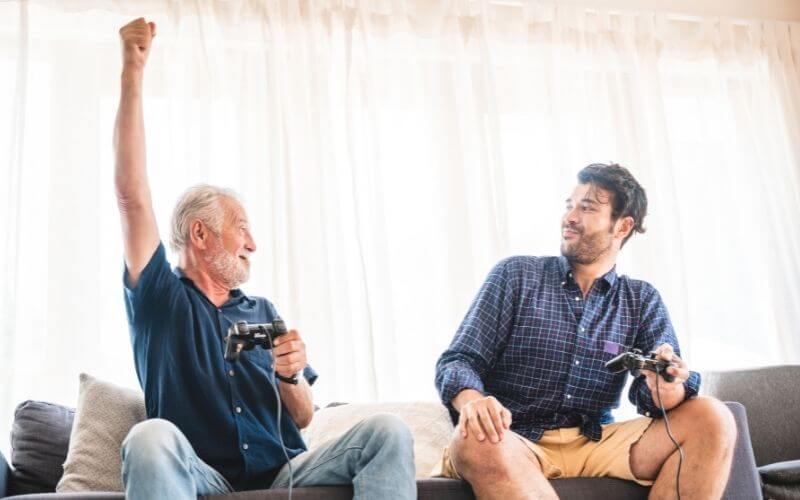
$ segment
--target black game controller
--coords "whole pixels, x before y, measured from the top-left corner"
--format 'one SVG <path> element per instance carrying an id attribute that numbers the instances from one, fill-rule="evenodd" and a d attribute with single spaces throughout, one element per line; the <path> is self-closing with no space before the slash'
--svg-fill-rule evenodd
<path id="1" fill-rule="evenodd" d="M 676 378 L 665 370 L 674 364 L 668 361 L 661 359 L 657 359 L 657 353 L 651 352 L 649 358 L 643 356 L 641 351 L 637 349 L 632 349 L 631 351 L 621 354 L 606 362 L 605 367 L 613 373 L 620 373 L 627 370 L 635 377 L 639 376 L 642 370 L 649 370 L 661 374 L 667 382 L 673 382 Z"/>
<path id="2" fill-rule="evenodd" d="M 258 345 L 262 346 L 265 349 L 271 349 L 273 340 L 280 335 L 287 333 L 286 325 L 283 320 L 277 319 L 270 323 L 256 324 L 249 324 L 244 321 L 239 321 L 230 326 L 226 340 L 226 345 L 224 359 L 229 362 L 237 362 L 241 351 L 246 350 L 251 350 Z"/>

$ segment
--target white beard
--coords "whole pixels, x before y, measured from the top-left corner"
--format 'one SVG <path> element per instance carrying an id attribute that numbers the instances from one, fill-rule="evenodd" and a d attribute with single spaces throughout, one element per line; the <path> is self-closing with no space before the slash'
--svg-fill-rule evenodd
<path id="1" fill-rule="evenodd" d="M 249 276 L 249 269 L 241 259 L 227 251 L 221 245 L 217 244 L 210 248 L 208 253 L 203 256 L 204 260 L 214 274 L 216 279 L 220 280 L 224 284 L 230 289 L 235 289 L 248 280 Z"/>

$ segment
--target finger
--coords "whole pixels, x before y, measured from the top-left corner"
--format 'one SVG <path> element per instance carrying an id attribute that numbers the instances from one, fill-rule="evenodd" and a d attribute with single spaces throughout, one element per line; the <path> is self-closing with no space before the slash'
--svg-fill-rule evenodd
<path id="1" fill-rule="evenodd" d="M 305 351 L 305 345 L 300 341 L 290 341 L 284 343 L 277 346 L 273 343 L 275 354 L 278 356 L 296 352 L 300 352 L 301 353 Z"/>
<path id="2" fill-rule="evenodd" d="M 502 414 L 503 424 L 505 428 L 506 429 L 510 429 L 510 428 L 512 421 L 512 416 L 511 412 L 507 409 L 503 407 Z"/>
<path id="3" fill-rule="evenodd" d="M 485 437 L 484 432 L 478 420 L 477 416 L 473 413 L 468 420 L 468 427 L 478 441 L 484 441 Z"/>
<path id="4" fill-rule="evenodd" d="M 279 335 L 273 339 L 273 344 L 274 346 L 282 344 L 291 341 L 300 339 L 299 331 L 292 329 L 285 333 L 286 334 Z"/>
<path id="5" fill-rule="evenodd" d="M 304 360 L 304 356 L 300 353 L 289 353 L 282 356 L 276 357 L 276 365 L 285 366 L 295 363 L 300 363 Z"/>
<path id="6" fill-rule="evenodd" d="M 675 366 L 667 367 L 667 372 L 675 377 L 674 383 L 681 383 L 689 378 L 690 374 L 688 370 Z"/>
<path id="7" fill-rule="evenodd" d="M 462 438 L 466 438 L 468 437 L 468 433 L 467 424 L 466 426 L 467 419 L 464 415 L 463 412 L 460 416 L 458 423 L 457 428 Z"/>
<path id="8" fill-rule="evenodd" d="M 153 22 L 148 22 L 147 24 L 149 25 L 150 29 L 150 33 L 151 37 L 155 37 L 156 35 L 156 24 Z"/>
<path id="9" fill-rule="evenodd" d="M 484 407 L 478 411 L 480 422 L 487 435 L 492 443 L 496 443 L 500 441 L 496 430 L 491 416 L 489 413 L 488 409 Z"/>
<path id="10" fill-rule="evenodd" d="M 494 429 L 500 442 L 503 438 L 503 434 L 504 426 L 502 416 L 502 407 L 498 402 L 495 408 L 490 408 L 488 412 L 491 418 Z"/>
<path id="11" fill-rule="evenodd" d="M 659 358 L 669 361 L 671 361 L 674 354 L 673 348 L 670 344 L 666 343 L 658 347 L 657 352 Z"/>

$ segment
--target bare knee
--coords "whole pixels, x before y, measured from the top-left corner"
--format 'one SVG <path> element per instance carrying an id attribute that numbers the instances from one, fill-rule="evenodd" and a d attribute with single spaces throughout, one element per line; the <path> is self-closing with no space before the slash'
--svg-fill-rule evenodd
<path id="1" fill-rule="evenodd" d="M 704 447 L 710 447 L 728 452 L 733 450 L 737 437 L 737 431 L 736 422 L 732 413 L 726 405 L 713 397 L 698 397 L 682 404 L 687 406 L 686 410 L 690 415 L 691 427 L 686 439 L 702 443 Z"/>
<path id="2" fill-rule="evenodd" d="M 514 468 L 522 463 L 515 455 L 513 437 L 508 434 L 500 443 L 492 443 L 487 439 L 480 442 L 471 435 L 464 439 L 457 433 L 451 442 L 450 448 L 453 464 L 460 475 L 471 481 L 475 478 L 482 478 L 494 480 L 507 480 L 512 478 Z"/>

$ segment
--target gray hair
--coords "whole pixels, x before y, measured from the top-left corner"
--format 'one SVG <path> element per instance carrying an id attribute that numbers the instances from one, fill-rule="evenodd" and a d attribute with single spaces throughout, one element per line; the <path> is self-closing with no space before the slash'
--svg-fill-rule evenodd
<path id="1" fill-rule="evenodd" d="M 239 201 L 238 195 L 232 190 L 206 184 L 197 184 L 186 190 L 178 201 L 173 212 L 171 228 L 170 245 L 174 252 L 180 252 L 188 246 L 190 239 L 190 227 L 192 222 L 197 219 L 201 221 L 213 232 L 217 235 L 221 234 L 225 215 L 223 207 L 220 202 L 222 198 L 228 198 Z"/>

